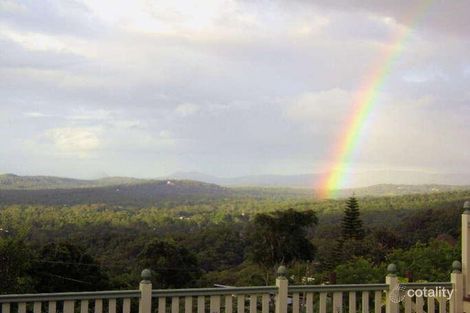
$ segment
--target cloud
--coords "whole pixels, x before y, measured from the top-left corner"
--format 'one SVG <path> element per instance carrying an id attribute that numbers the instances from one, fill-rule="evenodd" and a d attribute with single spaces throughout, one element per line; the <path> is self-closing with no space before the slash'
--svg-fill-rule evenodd
<path id="1" fill-rule="evenodd" d="M 382 51 L 391 45 L 390 37 L 407 27 L 406 15 L 418 1 L 328 1 L 198 1 L 196 5 L 185 1 L 81 1 L 77 0 L 13 1 L 0 1 L 0 97 L 0 131 L 5 137 L 5 148 L 0 151 L 0 162 L 14 168 L 19 159 L 32 172 L 39 167 L 66 176 L 76 164 L 83 164 L 89 171 L 142 176 L 157 176 L 188 169 L 219 175 L 245 175 L 279 171 L 285 174 L 323 170 L 331 149 L 336 143 L 353 108 L 354 95 L 376 69 L 373 64 L 384 64 Z M 378 101 L 362 139 L 361 155 L 355 159 L 355 169 L 392 166 L 398 168 L 422 166 L 435 169 L 468 168 L 470 158 L 457 148 L 470 136 L 468 114 L 470 71 L 468 34 L 465 3 L 435 1 L 414 28 L 390 67 L 378 92 Z M 21 149 L 26 141 L 32 144 L 26 149 Z M 133 165 L 124 169 L 123 162 Z"/>
<path id="2" fill-rule="evenodd" d="M 191 103 L 183 103 L 185 104 L 181 104 L 176 107 L 175 112 L 179 115 L 185 117 L 193 114 L 199 111 L 200 107 L 196 105 Z"/>
<path id="3" fill-rule="evenodd" d="M 467 38 L 470 30 L 470 22 L 466 13 L 470 10 L 470 3 L 467 1 L 440 1 L 418 0 L 400 0 L 386 1 L 364 0 L 332 0 L 328 1 L 314 0 L 298 0 L 297 3 L 308 6 L 315 6 L 330 9 L 328 10 L 350 12 L 364 11 L 371 14 L 390 17 L 401 23 L 410 24 L 417 28 L 432 31 L 436 31 L 447 34 L 452 34 Z"/>
<path id="4" fill-rule="evenodd" d="M 286 112 L 287 116 L 295 121 L 300 122 L 315 128 L 321 127 L 326 130 L 336 127 L 343 122 L 348 114 L 350 113 L 353 106 L 354 94 L 348 91 L 337 88 L 316 92 L 307 92 L 298 96 L 287 105 Z"/>
<path id="5" fill-rule="evenodd" d="M 24 115 L 31 118 L 44 118 L 51 117 L 52 115 L 39 112 L 25 112 Z"/>
<path id="6" fill-rule="evenodd" d="M 96 36 L 103 32 L 103 25 L 81 1 L 69 0 L 62 1 L 60 0 L 26 1 L 4 0 L 0 2 L 0 16 L 2 24 L 6 24 L 24 31 L 30 31 L 63 35 L 88 36 Z"/>
<path id="7" fill-rule="evenodd" d="M 47 130 L 45 136 L 50 139 L 57 150 L 62 153 L 69 156 L 77 156 L 80 158 L 85 158 L 90 156 L 90 154 L 100 148 L 99 129 L 93 128 L 77 128 L 67 127 L 65 128 L 56 128 Z"/>

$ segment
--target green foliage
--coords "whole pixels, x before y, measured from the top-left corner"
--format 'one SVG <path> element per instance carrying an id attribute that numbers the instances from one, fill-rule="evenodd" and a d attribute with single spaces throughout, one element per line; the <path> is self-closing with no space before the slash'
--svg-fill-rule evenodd
<path id="1" fill-rule="evenodd" d="M 352 239 L 357 240 L 361 240 L 364 236 L 364 231 L 360 217 L 359 205 L 357 199 L 353 196 L 347 200 L 341 225 L 341 232 L 343 240 L 348 240 Z"/>
<path id="2" fill-rule="evenodd" d="M 256 215 L 249 233 L 249 251 L 251 259 L 258 264 L 268 267 L 273 267 L 281 263 L 287 264 L 297 260 L 312 260 L 315 253 L 315 248 L 311 242 L 307 239 L 307 229 L 318 223 L 317 215 L 312 210 L 301 212 L 291 209 L 284 211 L 276 211 L 270 214 L 260 214 Z"/>
<path id="3" fill-rule="evenodd" d="M 28 249 L 22 237 L 6 237 L 4 232 L 0 232 L 0 294 L 5 293 L 24 293 L 32 291 L 33 282 L 28 272 L 32 265 L 31 262 L 32 255 L 31 250 Z"/>
<path id="4" fill-rule="evenodd" d="M 212 286 L 215 284 L 220 284 L 230 286 L 254 286 L 273 285 L 275 278 L 275 273 L 272 271 L 265 271 L 265 268 L 254 263 L 248 261 L 238 266 L 220 271 L 215 271 L 207 273 L 204 278 L 203 286 Z"/>
<path id="5" fill-rule="evenodd" d="M 445 241 L 437 240 L 432 240 L 429 244 L 417 243 L 408 250 L 398 249 L 391 253 L 387 258 L 390 263 L 395 263 L 402 275 L 409 271 L 411 271 L 415 280 L 436 281 L 448 281 L 451 270 L 451 265 L 454 260 L 460 260 L 460 250 L 458 245 L 452 245 Z"/>
<path id="6" fill-rule="evenodd" d="M 43 264 L 38 254 L 46 246 L 57 238 L 66 238 L 75 245 L 83 247 L 82 251 L 93 258 L 92 263 L 99 264 L 101 273 L 110 278 L 108 287 L 97 286 L 93 288 L 134 289 L 138 284 L 141 270 L 148 265 L 153 269 L 158 262 L 164 264 L 173 264 L 168 257 L 154 261 L 145 264 L 142 251 L 154 239 L 188 250 L 196 262 L 196 275 L 175 280 L 180 284 L 209 287 L 214 283 L 233 285 L 249 285 L 272 284 L 275 276 L 275 263 L 290 259 L 289 271 L 297 284 L 313 272 L 317 283 L 323 283 L 334 268 L 362 259 L 368 262 L 372 271 L 387 264 L 393 255 L 403 273 L 409 270 L 411 255 L 405 254 L 410 249 L 415 249 L 416 241 L 421 241 L 424 251 L 435 238 L 444 238 L 450 243 L 457 241 L 460 230 L 460 216 L 463 200 L 470 198 L 470 190 L 388 197 L 360 197 L 361 219 L 367 227 L 364 238 L 360 240 L 352 239 L 343 241 L 341 250 L 336 248 L 345 200 L 313 201 L 309 196 L 268 189 L 258 190 L 244 189 L 223 197 L 178 198 L 178 193 L 165 196 L 150 205 L 138 199 L 122 204 L 113 204 L 104 199 L 104 203 L 83 203 L 81 198 L 68 199 L 64 193 L 57 201 L 67 201 L 59 205 L 8 205 L 0 199 L 0 227 L 11 229 L 12 238 L 0 234 L 1 245 L 0 256 L 14 273 L 4 285 L 14 292 L 46 292 L 48 284 L 36 284 L 31 275 Z M 275 222 L 256 225 L 257 214 L 276 219 L 276 214 L 267 213 L 276 210 L 286 212 L 290 208 L 297 212 L 293 217 L 315 209 L 319 220 L 317 226 L 301 226 L 302 233 L 293 232 L 290 226 L 302 224 L 293 219 L 285 225 Z M 276 252 L 272 261 L 256 263 L 248 261 L 248 251 L 253 261 L 253 246 L 262 252 L 268 251 L 259 234 L 271 234 L 264 243 L 273 238 L 273 247 L 287 247 L 287 257 Z M 451 259 L 443 256 L 449 254 L 448 250 L 440 248 L 435 251 L 437 259 L 442 258 L 431 279 L 415 272 L 416 279 L 448 280 L 449 267 L 457 253 Z M 425 258 L 416 259 L 415 268 L 432 266 Z M 296 242 L 290 245 L 292 235 L 303 238 L 306 248 Z M 312 256 L 306 242 L 310 242 L 319 249 Z M 165 285 L 173 285 L 173 278 L 167 277 Z M 284 236 L 277 239 L 274 234 L 279 231 Z M 366 280 L 376 277 L 358 276 Z M 15 241 L 6 245 L 4 239 Z M 68 291 L 67 287 L 61 286 L 61 291 Z M 314 262 L 303 262 L 304 258 Z M 28 229 L 20 235 L 21 229 Z M 76 202 L 81 204 L 69 205 Z"/>
<path id="7" fill-rule="evenodd" d="M 425 242 L 429 240 L 429 238 L 434 238 L 439 235 L 446 234 L 458 239 L 460 231 L 461 208 L 457 207 L 452 208 L 448 204 L 439 209 L 430 209 L 419 211 L 410 216 L 405 222 L 403 232 L 407 233 L 408 235 L 406 239 L 409 243 L 419 242 Z"/>
<path id="8" fill-rule="evenodd" d="M 245 241 L 243 239 L 244 224 L 228 224 L 224 223 L 213 225 L 210 227 L 204 228 L 197 232 L 192 236 L 184 236 L 182 243 L 191 251 L 195 251 L 201 268 L 205 271 L 223 270 L 241 264 L 244 260 Z"/>
<path id="9" fill-rule="evenodd" d="M 175 288 L 188 287 L 195 284 L 201 273 L 197 260 L 194 254 L 190 252 L 184 247 L 175 243 L 154 239 L 145 246 L 142 252 L 138 255 L 139 263 L 141 268 L 147 268 L 151 269 L 154 275 L 153 279 L 154 285 L 160 288 Z"/>
<path id="10" fill-rule="evenodd" d="M 354 259 L 343 264 L 339 265 L 335 268 L 337 283 L 344 284 L 374 283 L 382 283 L 386 274 L 386 265 L 376 266 L 366 259 L 361 257 L 354 258 Z"/>
<path id="11" fill-rule="evenodd" d="M 84 249 L 69 242 L 59 242 L 45 245 L 41 250 L 35 265 L 32 269 L 32 275 L 36 282 L 43 292 L 74 291 L 101 290 L 108 288 L 108 279 L 102 272 L 100 267 L 92 257 L 84 251 Z"/>
<path id="12" fill-rule="evenodd" d="M 309 261 L 300 261 L 294 263 L 289 266 L 288 271 L 288 276 L 290 284 L 303 285 L 307 285 L 318 284 L 317 280 L 315 276 L 316 269 L 314 263 Z"/>

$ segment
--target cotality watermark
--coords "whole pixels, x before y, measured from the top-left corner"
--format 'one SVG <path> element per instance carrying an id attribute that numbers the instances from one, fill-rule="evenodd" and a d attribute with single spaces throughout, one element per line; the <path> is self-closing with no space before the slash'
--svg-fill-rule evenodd
<path id="1" fill-rule="evenodd" d="M 418 289 L 409 289 L 402 285 L 397 285 L 390 293 L 390 301 L 394 303 L 399 303 L 407 297 L 414 298 L 412 297 L 441 298 L 446 298 L 447 300 L 451 300 L 454 290 L 443 287 L 439 287 L 429 288 L 425 287 Z"/>

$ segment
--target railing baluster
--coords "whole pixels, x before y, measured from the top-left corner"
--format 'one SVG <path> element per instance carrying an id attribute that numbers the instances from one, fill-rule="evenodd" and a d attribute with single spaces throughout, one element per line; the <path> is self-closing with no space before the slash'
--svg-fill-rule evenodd
<path id="1" fill-rule="evenodd" d="M 244 313 L 245 311 L 245 296 L 243 295 L 238 295 L 237 300 L 237 313 Z"/>
<path id="2" fill-rule="evenodd" d="M 26 303 L 22 302 L 23 303 L 19 303 L 18 306 L 18 313 L 26 313 Z"/>
<path id="3" fill-rule="evenodd" d="M 203 296 L 198 296 L 198 300 L 197 300 L 198 302 L 197 313 L 205 313 L 205 297 Z"/>
<path id="4" fill-rule="evenodd" d="M 262 313 L 269 313 L 269 295 L 267 294 L 263 294 L 262 297 Z"/>
<path id="5" fill-rule="evenodd" d="M 109 299 L 108 302 L 108 313 L 116 313 L 116 299 Z"/>
<path id="6" fill-rule="evenodd" d="M 349 313 L 356 313 L 356 292 L 352 291 L 353 292 L 349 292 Z"/>
<path id="7" fill-rule="evenodd" d="M 292 296 L 292 313 L 299 313 L 299 293 L 294 293 Z"/>
<path id="8" fill-rule="evenodd" d="M 94 313 L 102 313 L 103 311 L 103 301 L 100 299 L 96 299 L 95 302 Z"/>
<path id="9" fill-rule="evenodd" d="M 172 296 L 171 305 L 171 313 L 179 313 L 179 297 L 174 296 L 173 298 Z"/>
<path id="10" fill-rule="evenodd" d="M 220 296 L 216 296 L 218 295 L 214 296 L 211 296 L 210 299 L 210 313 L 220 313 Z"/>
<path id="11" fill-rule="evenodd" d="M 166 298 L 164 297 L 159 297 L 158 300 L 158 313 L 166 313 Z"/>
<path id="12" fill-rule="evenodd" d="M 48 306 L 48 313 L 56 313 L 56 301 L 49 301 Z"/>
<path id="13" fill-rule="evenodd" d="M 227 295 L 226 297 L 225 295 L 225 313 L 232 313 L 233 311 L 233 302 L 232 297 L 231 295 Z"/>
<path id="14" fill-rule="evenodd" d="M 192 313 L 193 297 L 191 296 L 186 296 L 184 302 L 185 300 L 185 313 Z"/>
<path id="15" fill-rule="evenodd" d="M 419 296 L 421 297 L 416 297 L 415 308 L 415 312 L 418 313 L 424 313 L 423 307 L 424 305 L 424 301 L 423 297 Z"/>
<path id="16" fill-rule="evenodd" d="M 37 301 L 38 302 L 34 302 L 33 307 L 33 313 L 41 313 L 41 304 L 42 306 L 41 302 Z"/>
<path id="17" fill-rule="evenodd" d="M 59 293 L 12 295 L 0 295 L 0 313 L 88 313 L 92 312 L 96 313 L 131 313 L 131 308 L 133 299 L 137 300 L 140 295 L 136 290 L 127 290 L 125 291 L 104 291 L 76 293 Z M 181 313 L 179 308 L 176 313 Z M 185 313 L 193 313 L 191 310 Z M 119 312 L 117 311 L 119 306 Z M 157 313 L 155 309 L 154 313 Z M 166 313 L 164 309 L 163 313 Z"/>
<path id="18" fill-rule="evenodd" d="M 131 305 L 131 300 L 129 298 L 125 298 L 124 300 L 123 298 L 123 313 L 130 313 Z"/>
<path id="19" fill-rule="evenodd" d="M 369 313 L 369 292 L 367 291 L 363 291 L 362 294 L 362 313 Z"/>
<path id="20" fill-rule="evenodd" d="M 250 298 L 250 307 L 249 309 L 250 313 L 256 313 L 257 309 L 257 296 L 255 295 L 251 295 Z"/>
<path id="21" fill-rule="evenodd" d="M 319 313 L 326 313 L 327 294 L 326 292 L 323 292 L 321 293 L 320 294 L 319 309 Z"/>
<path id="22" fill-rule="evenodd" d="M 307 293 L 306 296 L 306 313 L 313 313 L 313 293 Z"/>
<path id="23" fill-rule="evenodd" d="M 427 313 L 435 313 L 435 301 L 433 297 L 428 297 L 427 300 Z"/>
<path id="24" fill-rule="evenodd" d="M 64 301 L 63 308 L 63 312 L 66 313 L 74 313 L 74 307 L 75 301 L 73 300 L 66 300 L 68 301 Z"/>
<path id="25" fill-rule="evenodd" d="M 377 313 L 381 313 L 382 305 L 382 292 L 380 291 L 375 291 L 374 300 L 374 312 Z"/>
<path id="26" fill-rule="evenodd" d="M 405 313 L 411 313 L 412 311 L 412 301 L 411 297 L 407 296 L 405 296 L 405 303 L 404 305 L 405 309 Z"/>
<path id="27" fill-rule="evenodd" d="M 439 297 L 438 299 L 439 305 L 439 313 L 446 313 L 447 309 L 446 311 L 447 299 L 443 297 Z"/>
<path id="28" fill-rule="evenodd" d="M 336 313 L 341 313 L 342 311 L 342 292 L 334 292 L 333 295 L 333 312 Z"/>
<path id="29" fill-rule="evenodd" d="M 3 303 L 2 306 L 2 313 L 10 313 L 10 304 L 8 303 Z"/>
<path id="30" fill-rule="evenodd" d="M 80 313 L 88 313 L 89 301 L 87 300 L 81 300 L 81 308 Z"/>

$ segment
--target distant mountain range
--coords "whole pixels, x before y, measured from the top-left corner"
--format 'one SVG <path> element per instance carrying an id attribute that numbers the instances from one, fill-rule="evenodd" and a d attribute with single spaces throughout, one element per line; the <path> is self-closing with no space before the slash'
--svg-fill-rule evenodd
<path id="1" fill-rule="evenodd" d="M 66 189 L 75 188 L 100 187 L 118 185 L 126 185 L 150 182 L 151 180 L 133 178 L 123 177 L 116 177 L 102 178 L 94 180 L 87 180 L 68 178 L 49 176 L 21 176 L 13 174 L 2 174 L 0 177 L 0 189 Z"/>
<path id="2" fill-rule="evenodd" d="M 289 175 L 260 175 L 244 176 L 227 178 L 208 175 L 197 172 L 178 172 L 169 176 L 169 178 L 178 179 L 187 179 L 208 182 L 225 186 L 251 186 L 274 187 L 308 188 L 312 188 L 315 182 L 321 178 L 321 175 L 317 174 Z"/>
<path id="3" fill-rule="evenodd" d="M 348 188 L 358 188 L 376 185 L 391 185 L 427 185 L 431 184 L 442 185 L 470 185 L 470 173 L 431 173 L 415 171 L 368 171 L 359 173 L 349 174 L 347 178 L 348 184 Z M 324 175 L 320 174 L 280 175 L 256 175 L 227 178 L 212 176 L 197 172 L 179 172 L 169 176 L 170 178 L 195 180 L 227 186 L 256 186 L 275 187 L 308 188 L 314 188 Z"/>
<path id="4" fill-rule="evenodd" d="M 91 180 L 85 180 L 45 176 L 20 176 L 12 174 L 0 175 L 0 204 L 42 204 L 51 205 L 66 204 L 107 203 L 119 205 L 159 205 L 169 202 L 187 203 L 197 201 L 238 197 L 267 198 L 271 199 L 282 198 L 314 199 L 314 189 L 305 187 L 313 185 L 312 180 L 315 176 L 311 175 L 283 176 L 271 175 L 234 178 L 219 178 L 197 173 L 179 173 L 163 179 L 142 179 L 122 177 L 114 177 Z M 420 184 L 378 184 L 366 187 L 345 189 L 338 191 L 337 197 L 346 197 L 355 194 L 359 196 L 394 196 L 398 195 L 431 193 L 462 190 L 470 190 L 470 185 Z"/>
<path id="5" fill-rule="evenodd" d="M 164 205 L 169 202 L 182 204 L 198 202 L 209 199 L 217 199 L 230 196 L 234 193 L 229 188 L 207 183 L 183 180 L 145 180 L 119 177 L 94 180 L 83 180 L 42 176 L 20 176 L 9 174 L 0 176 L 0 205 L 13 204 L 71 205 L 80 204 L 90 204 L 103 203 L 124 206 L 141 206 Z"/>

